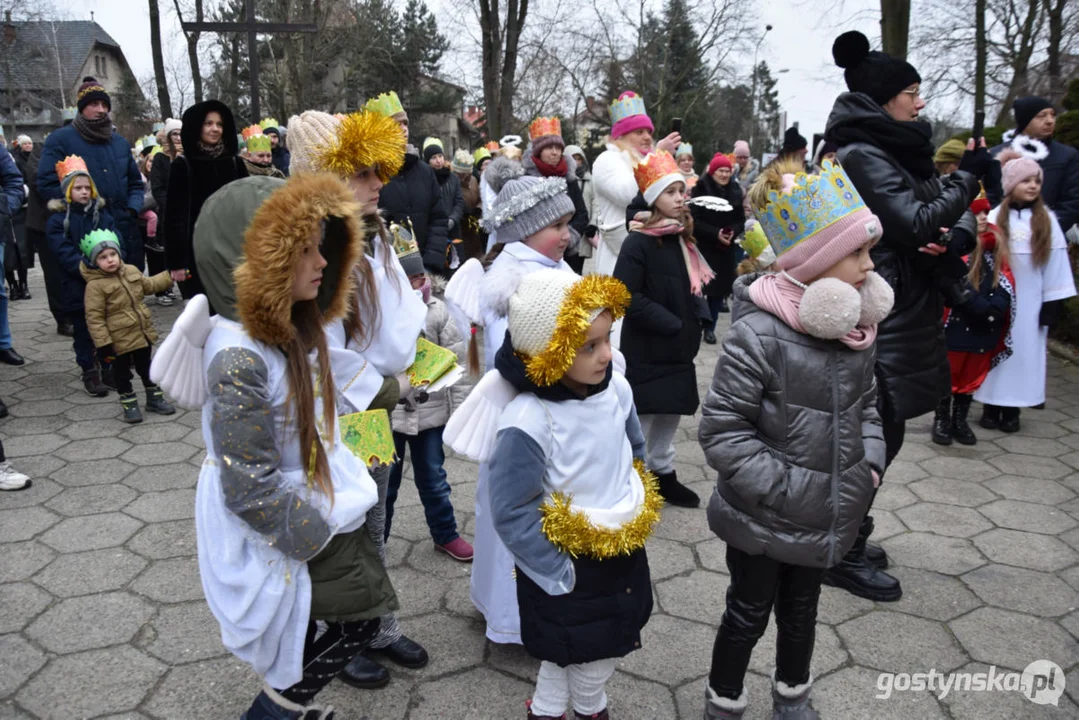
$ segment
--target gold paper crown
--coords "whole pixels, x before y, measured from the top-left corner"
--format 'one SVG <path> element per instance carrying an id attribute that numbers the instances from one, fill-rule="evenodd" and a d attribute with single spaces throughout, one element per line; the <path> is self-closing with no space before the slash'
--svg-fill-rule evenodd
<path id="1" fill-rule="evenodd" d="M 86 163 L 81 157 L 75 155 L 71 155 L 56 163 L 55 168 L 59 181 L 62 182 L 68 176 L 73 173 L 80 172 L 89 175 L 88 169 Z"/>
<path id="2" fill-rule="evenodd" d="M 544 117 L 534 119 L 529 128 L 529 136 L 532 141 L 543 136 L 561 136 L 561 124 L 559 118 L 555 117 L 544 118 Z"/>
<path id="3" fill-rule="evenodd" d="M 389 117 L 399 113 L 403 113 L 404 109 L 395 91 L 390 92 L 381 94 L 375 98 L 369 99 L 366 104 L 364 109 L 373 112 Z"/>
<path id="4" fill-rule="evenodd" d="M 378 112 L 365 110 L 347 115 L 339 124 L 333 142 L 329 145 L 319 149 L 317 165 L 320 169 L 347 178 L 364 168 L 377 166 L 377 175 L 385 184 L 399 172 L 404 162 L 406 143 L 401 127 L 390 117 Z"/>
<path id="5" fill-rule="evenodd" d="M 662 178 L 672 174 L 682 176 L 675 160 L 668 152 L 661 150 L 651 153 L 639 162 L 634 169 L 634 176 L 639 189 L 643 193 L 654 183 Z"/>

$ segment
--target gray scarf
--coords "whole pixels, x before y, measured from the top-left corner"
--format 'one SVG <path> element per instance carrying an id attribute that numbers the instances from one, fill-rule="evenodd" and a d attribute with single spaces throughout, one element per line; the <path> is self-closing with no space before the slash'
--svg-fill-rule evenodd
<path id="1" fill-rule="evenodd" d="M 113 130 L 113 124 L 111 119 L 108 114 L 97 120 L 92 120 L 88 119 L 80 113 L 76 117 L 72 123 L 77 132 L 88 142 L 96 144 L 102 144 L 110 142 Z"/>

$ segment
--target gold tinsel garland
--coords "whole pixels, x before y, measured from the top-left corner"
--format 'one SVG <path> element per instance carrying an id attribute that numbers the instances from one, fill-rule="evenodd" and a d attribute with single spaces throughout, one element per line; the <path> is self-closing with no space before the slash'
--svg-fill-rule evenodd
<path id="1" fill-rule="evenodd" d="M 660 518 L 660 511 L 664 502 L 660 495 L 655 475 L 648 471 L 641 460 L 635 458 L 633 465 L 641 478 L 645 493 L 644 501 L 637 515 L 617 530 L 598 527 L 592 523 L 584 512 L 571 508 L 572 497 L 556 492 L 540 508 L 542 519 L 541 529 L 546 537 L 561 551 L 576 557 L 580 555 L 602 560 L 622 555 L 628 555 L 643 547 Z"/>
<path id="2" fill-rule="evenodd" d="M 403 165 L 406 151 L 406 143 L 403 131 L 396 121 L 389 117 L 370 111 L 361 111 L 346 115 L 340 122 L 333 142 L 319 153 L 319 168 L 348 179 L 362 168 L 377 166 L 377 174 L 385 184 L 398 173 Z"/>
<path id="3" fill-rule="evenodd" d="M 623 316 L 630 300 L 630 293 L 622 282 L 606 275 L 588 275 L 578 281 L 567 290 L 559 311 L 554 331 L 545 349 L 534 356 L 518 353 L 526 369 L 526 374 L 531 381 L 542 387 L 550 386 L 559 381 L 574 362 L 577 352 L 584 342 L 591 324 L 589 317 L 591 311 L 600 308 L 611 310 L 615 321 Z"/>

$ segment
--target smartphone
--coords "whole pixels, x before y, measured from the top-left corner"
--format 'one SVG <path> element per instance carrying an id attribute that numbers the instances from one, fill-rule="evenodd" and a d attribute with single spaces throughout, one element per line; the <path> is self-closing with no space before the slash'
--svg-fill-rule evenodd
<path id="1" fill-rule="evenodd" d="M 682 125 L 682 118 L 677 117 L 672 120 L 672 132 L 681 133 Z"/>
<path id="2" fill-rule="evenodd" d="M 977 149 L 979 140 L 982 137 L 984 129 L 985 113 L 984 111 L 976 111 L 972 136 L 975 142 L 975 149 Z"/>

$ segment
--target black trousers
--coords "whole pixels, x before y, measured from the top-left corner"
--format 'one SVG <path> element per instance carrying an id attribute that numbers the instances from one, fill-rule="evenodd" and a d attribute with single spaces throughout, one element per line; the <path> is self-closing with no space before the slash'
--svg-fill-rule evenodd
<path id="1" fill-rule="evenodd" d="M 166 270 L 164 252 L 154 250 L 148 247 L 152 239 L 145 235 L 145 228 L 141 229 L 148 275 L 152 276 L 157 274 Z M 168 294 L 169 290 L 157 293 L 158 297 Z"/>
<path id="2" fill-rule="evenodd" d="M 28 227 L 26 231 L 28 241 L 37 253 L 39 258 L 44 276 L 49 309 L 57 324 L 61 324 L 64 318 L 64 314 L 61 309 L 60 293 L 63 282 L 62 271 L 48 246 L 45 233 Z"/>
<path id="3" fill-rule="evenodd" d="M 775 659 L 777 679 L 791 686 L 806 682 L 809 677 L 815 638 L 815 626 L 823 569 L 803 567 L 780 562 L 763 555 L 750 555 L 728 545 L 725 559 L 731 576 L 726 598 L 726 608 L 715 640 L 709 681 L 712 689 L 720 696 L 735 699 L 741 696 L 744 679 L 753 649 L 767 627 L 770 614 L 774 608 L 778 633 Z"/>
<path id="4" fill-rule="evenodd" d="M 133 392 L 131 370 L 132 366 L 142 381 L 144 388 L 148 388 L 153 386 L 150 376 L 151 354 L 150 346 L 127 353 L 117 355 L 111 365 L 117 392 L 121 394 L 129 394 Z"/>

